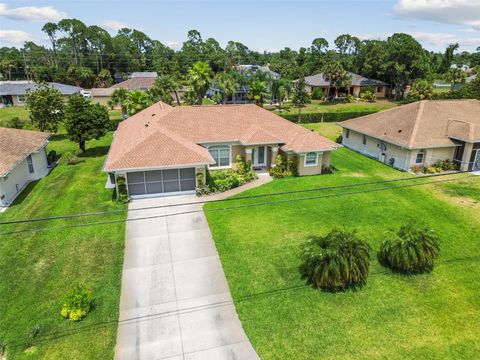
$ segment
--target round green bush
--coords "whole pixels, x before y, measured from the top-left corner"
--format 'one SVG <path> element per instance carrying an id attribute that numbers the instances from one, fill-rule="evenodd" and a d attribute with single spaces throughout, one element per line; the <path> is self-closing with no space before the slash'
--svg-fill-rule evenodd
<path id="1" fill-rule="evenodd" d="M 414 223 L 409 223 L 401 227 L 397 233 L 390 233 L 386 239 L 382 242 L 379 254 L 379 259 L 382 264 L 391 268 L 392 270 L 405 273 L 419 273 L 431 271 L 434 266 L 434 262 L 439 253 L 439 241 L 438 237 L 433 230 L 426 226 L 422 226 Z"/>
<path id="2" fill-rule="evenodd" d="M 76 285 L 65 295 L 62 303 L 62 307 L 60 313 L 64 317 L 73 321 L 78 321 L 85 317 L 91 309 L 93 302 L 93 298 L 92 289 L 83 285 Z"/>
<path id="3" fill-rule="evenodd" d="M 300 268 L 302 275 L 308 282 L 316 287 L 329 291 L 338 291 L 363 286 L 366 282 L 369 272 L 371 248 L 366 242 L 358 238 L 355 232 L 337 229 L 334 229 L 326 235 L 321 237 L 310 237 L 302 247 L 301 257 L 302 261 Z"/>

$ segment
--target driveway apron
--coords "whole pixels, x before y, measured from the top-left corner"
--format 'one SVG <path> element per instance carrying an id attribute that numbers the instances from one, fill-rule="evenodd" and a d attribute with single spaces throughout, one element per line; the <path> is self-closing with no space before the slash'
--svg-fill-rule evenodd
<path id="1" fill-rule="evenodd" d="M 123 269 L 119 321 L 115 359 L 259 359 L 246 336 L 236 313 L 225 276 L 201 205 L 168 206 L 170 205 L 200 201 L 193 195 L 134 200 L 130 203 L 128 217 L 136 221 L 127 221 L 125 257 Z M 184 212 L 180 215 L 158 217 L 154 216 Z M 156 209 L 137 209 L 156 206 L 164 206 Z"/>

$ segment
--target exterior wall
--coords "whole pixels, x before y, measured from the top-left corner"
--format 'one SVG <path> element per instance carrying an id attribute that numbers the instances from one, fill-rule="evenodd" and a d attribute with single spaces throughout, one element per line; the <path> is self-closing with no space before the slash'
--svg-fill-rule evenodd
<path id="1" fill-rule="evenodd" d="M 386 93 L 387 87 L 385 86 L 376 86 L 375 89 L 375 96 L 378 98 L 384 98 L 386 97 Z M 379 90 L 381 91 L 378 91 Z"/>
<path id="2" fill-rule="evenodd" d="M 3 199 L 0 199 L 0 205 L 5 206 L 9 205 L 30 181 L 37 180 L 47 175 L 48 173 L 48 165 L 45 147 L 37 153 L 31 154 L 34 169 L 34 173 L 30 174 L 28 168 L 27 159 L 25 159 L 21 162 L 10 172 L 6 178 L 0 178 L 0 198 L 3 194 Z"/>
<path id="3" fill-rule="evenodd" d="M 234 165 L 236 161 L 237 156 L 239 155 L 243 157 L 245 157 L 245 147 L 241 145 L 232 145 L 231 150 L 231 163 Z"/>
<path id="4" fill-rule="evenodd" d="M 13 106 L 25 106 L 25 102 L 24 101 L 20 101 L 20 95 L 12 95 L 12 100 Z M 65 95 L 62 97 L 64 102 L 67 102 L 69 96 L 67 95 Z"/>
<path id="5" fill-rule="evenodd" d="M 108 108 L 108 101 L 112 98 L 107 96 L 106 96 L 103 96 L 99 97 L 92 97 L 91 99 L 92 103 L 97 103 L 101 105 L 107 106 Z"/>
<path id="6" fill-rule="evenodd" d="M 361 87 L 359 86 L 352 86 L 352 95 L 358 98 L 360 95 Z"/>
<path id="7" fill-rule="evenodd" d="M 317 165 L 315 166 L 307 166 L 307 168 L 304 164 L 305 160 L 305 154 L 302 154 L 298 156 L 298 170 L 299 176 L 316 175 L 321 174 L 322 170 L 323 162 L 323 154 L 319 153 L 318 152 Z"/>
<path id="8" fill-rule="evenodd" d="M 453 160 L 455 151 L 455 147 L 447 147 L 443 148 L 433 148 L 425 149 L 424 163 L 416 163 L 417 154 L 421 149 L 417 150 L 413 150 L 409 151 L 410 155 L 409 168 L 416 166 L 430 166 L 440 160 Z"/>
<path id="9" fill-rule="evenodd" d="M 322 162 L 322 167 L 329 167 L 331 163 L 331 152 L 329 151 L 323 153 Z"/>

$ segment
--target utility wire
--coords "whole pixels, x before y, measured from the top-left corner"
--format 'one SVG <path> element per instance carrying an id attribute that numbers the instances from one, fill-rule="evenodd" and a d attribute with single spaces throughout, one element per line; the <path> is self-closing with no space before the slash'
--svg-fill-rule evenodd
<path id="1" fill-rule="evenodd" d="M 268 201 L 259 203 L 245 204 L 227 207 L 209 209 L 208 211 L 224 211 L 245 208 L 269 205 L 285 204 L 286 203 L 336 197 L 359 194 L 390 190 L 433 184 L 451 182 L 461 180 L 465 178 L 456 178 L 454 179 L 446 179 L 427 182 L 416 184 L 410 184 L 388 187 L 367 190 L 353 191 L 341 193 L 299 198 L 274 201 Z M 144 217 L 125 219 L 96 222 L 84 223 L 53 227 L 38 228 L 18 230 L 9 232 L 0 233 L 0 236 L 10 235 L 19 233 L 32 232 L 36 232 L 52 230 L 66 229 L 80 227 L 110 224 L 152 219 L 157 218 L 164 218 L 174 216 L 203 212 L 203 210 L 192 210 L 176 213 L 155 215 Z"/>
<path id="2" fill-rule="evenodd" d="M 238 197 L 232 198 L 212 200 L 207 200 L 174 204 L 166 205 L 161 205 L 129 209 L 122 209 L 106 211 L 63 215 L 42 218 L 22 219 L 13 220 L 0 222 L 0 225 L 4 225 L 34 222 L 56 220 L 84 217 L 104 215 L 127 212 L 167 208 L 201 204 L 234 201 L 284 195 L 322 191 L 363 186 L 388 183 L 400 181 L 406 181 L 437 177 L 450 176 L 465 173 L 464 171 L 459 171 L 447 174 L 435 174 L 416 177 L 406 177 L 395 179 L 365 182 L 362 183 L 313 188 L 304 190 L 296 190 L 288 191 Z"/>

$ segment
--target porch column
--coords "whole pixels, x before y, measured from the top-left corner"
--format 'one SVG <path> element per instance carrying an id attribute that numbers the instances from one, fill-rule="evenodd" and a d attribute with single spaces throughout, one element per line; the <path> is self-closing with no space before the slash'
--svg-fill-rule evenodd
<path id="1" fill-rule="evenodd" d="M 460 167 L 460 171 L 468 171 L 470 163 L 470 161 L 473 149 L 473 143 L 465 143 L 464 152 L 463 151 L 462 161 Z"/>
<path id="2" fill-rule="evenodd" d="M 252 161 L 252 148 L 245 148 L 245 160 L 248 161 Z"/>
<path id="3" fill-rule="evenodd" d="M 278 147 L 276 146 L 272 146 L 271 149 L 271 167 L 275 167 L 276 163 L 276 158 L 278 154 Z"/>

